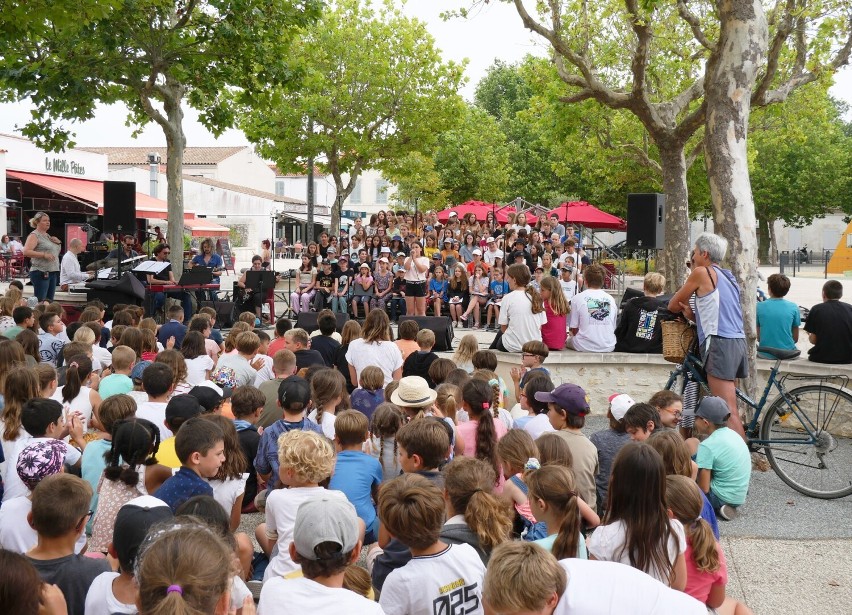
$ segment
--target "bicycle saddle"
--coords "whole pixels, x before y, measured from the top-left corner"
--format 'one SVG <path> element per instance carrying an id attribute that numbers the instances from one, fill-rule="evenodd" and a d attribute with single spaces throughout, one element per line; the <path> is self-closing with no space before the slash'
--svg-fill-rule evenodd
<path id="1" fill-rule="evenodd" d="M 764 346 L 758 346 L 757 352 L 769 355 L 777 359 L 782 360 L 793 359 L 801 355 L 801 350 L 786 350 Z"/>

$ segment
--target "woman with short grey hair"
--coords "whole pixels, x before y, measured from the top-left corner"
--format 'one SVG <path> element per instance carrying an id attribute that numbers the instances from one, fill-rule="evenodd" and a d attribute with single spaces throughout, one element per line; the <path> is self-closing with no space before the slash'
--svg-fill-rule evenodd
<path id="1" fill-rule="evenodd" d="M 691 257 L 692 271 L 684 284 L 670 300 L 668 307 L 671 312 L 680 313 L 697 323 L 700 355 L 704 363 L 711 394 L 725 400 L 730 411 L 728 426 L 745 437 L 743 427 L 736 405 L 735 380 L 746 376 L 748 372 L 747 353 L 740 299 L 740 289 L 732 273 L 718 266 L 725 256 L 728 242 L 719 235 L 704 233 L 697 238 Z M 695 313 L 689 305 L 690 296 L 695 295 Z"/>

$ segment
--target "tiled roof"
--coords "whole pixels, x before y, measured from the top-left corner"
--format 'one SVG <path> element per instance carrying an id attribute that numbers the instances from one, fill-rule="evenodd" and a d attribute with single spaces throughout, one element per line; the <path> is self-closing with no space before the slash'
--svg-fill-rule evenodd
<path id="1" fill-rule="evenodd" d="M 270 200 L 277 202 L 288 203 L 299 205 L 306 205 L 305 201 L 284 196 L 280 196 L 273 193 L 266 192 L 243 186 L 224 182 L 204 177 L 183 174 L 184 181 L 191 181 L 236 192 Z"/>
<path id="2" fill-rule="evenodd" d="M 297 178 L 306 177 L 307 169 L 303 172 L 297 173 L 285 173 L 280 170 L 275 164 L 268 164 L 269 168 L 275 173 L 276 177 Z M 315 177 L 325 177 L 327 174 L 322 171 L 319 167 L 315 166 L 314 169 L 314 173 Z"/>
<path id="3" fill-rule="evenodd" d="M 148 163 L 148 153 L 155 152 L 160 155 L 162 164 L 166 163 L 166 147 L 140 147 L 83 147 L 79 150 L 108 155 L 108 165 L 136 165 Z M 214 165 L 247 148 L 249 146 L 234 146 L 232 147 L 187 147 L 184 151 L 183 165 Z"/>

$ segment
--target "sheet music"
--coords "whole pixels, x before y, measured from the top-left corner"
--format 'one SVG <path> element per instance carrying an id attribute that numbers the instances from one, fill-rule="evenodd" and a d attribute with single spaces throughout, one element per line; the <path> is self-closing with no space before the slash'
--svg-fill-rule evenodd
<path id="1" fill-rule="evenodd" d="M 98 270 L 97 279 L 109 279 L 114 272 L 114 268 L 103 268 Z"/>
<path id="2" fill-rule="evenodd" d="M 139 260 L 145 259 L 148 257 L 147 256 L 143 254 L 144 255 L 139 255 L 135 257 L 131 257 L 121 261 L 121 264 L 125 264 L 132 263 Z"/>
<path id="3" fill-rule="evenodd" d="M 134 272 L 140 272 L 156 274 L 161 272 L 171 264 L 168 261 L 164 262 L 153 260 L 147 261 L 141 263 L 132 270 Z"/>

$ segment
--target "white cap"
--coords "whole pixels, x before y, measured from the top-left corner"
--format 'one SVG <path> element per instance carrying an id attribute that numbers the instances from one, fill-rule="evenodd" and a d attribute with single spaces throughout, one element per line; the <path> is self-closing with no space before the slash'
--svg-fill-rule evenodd
<path id="1" fill-rule="evenodd" d="M 391 251 L 389 247 L 388 246 L 384 246 L 380 248 L 380 253 L 390 253 Z"/>
<path id="2" fill-rule="evenodd" d="M 613 416 L 617 421 L 621 421 L 630 407 L 636 403 L 633 398 L 626 394 L 615 394 L 609 397 L 610 409 Z"/>
<path id="3" fill-rule="evenodd" d="M 477 248 L 473 250 L 472 249 L 472 254 L 475 255 L 482 255 L 482 251 L 478 248 Z"/>
<path id="4" fill-rule="evenodd" d="M 383 263 L 387 263 L 389 262 L 387 258 L 383 257 L 382 257 L 378 259 L 378 262 Z"/>
<path id="5" fill-rule="evenodd" d="M 495 242 L 495 238 L 493 237 L 489 237 L 486 239 L 486 243 L 490 243 Z"/>

